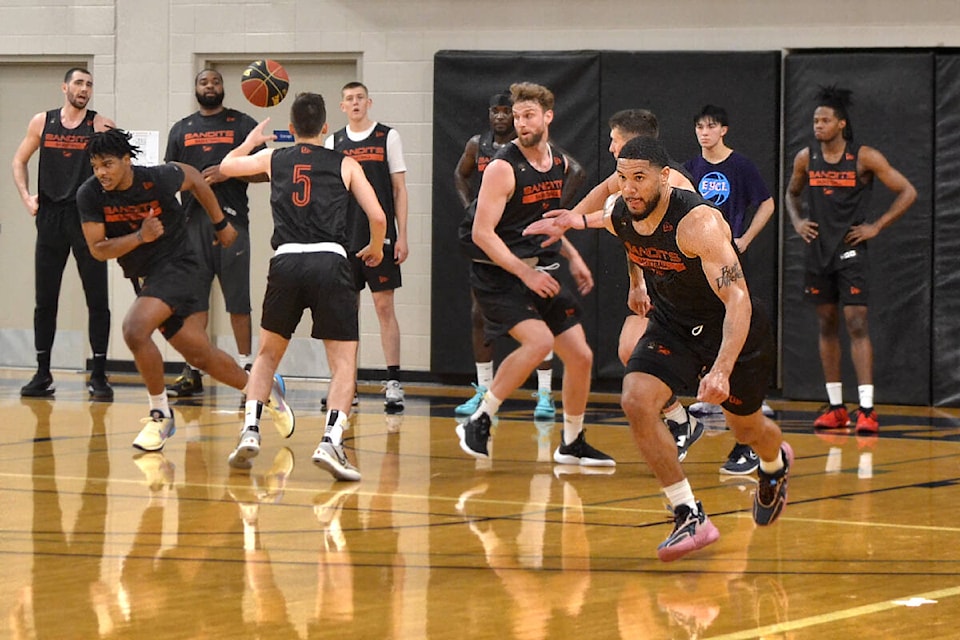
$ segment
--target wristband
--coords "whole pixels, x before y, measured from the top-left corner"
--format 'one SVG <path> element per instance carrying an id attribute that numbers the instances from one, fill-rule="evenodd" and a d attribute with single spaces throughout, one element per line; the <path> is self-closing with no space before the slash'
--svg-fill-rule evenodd
<path id="1" fill-rule="evenodd" d="M 582 218 L 584 227 L 582 228 L 587 229 L 588 227 L 587 219 L 585 214 L 582 214 Z"/>
<path id="2" fill-rule="evenodd" d="M 217 231 L 223 230 L 228 224 L 228 220 L 225 215 L 220 221 L 212 225 L 214 230 Z"/>

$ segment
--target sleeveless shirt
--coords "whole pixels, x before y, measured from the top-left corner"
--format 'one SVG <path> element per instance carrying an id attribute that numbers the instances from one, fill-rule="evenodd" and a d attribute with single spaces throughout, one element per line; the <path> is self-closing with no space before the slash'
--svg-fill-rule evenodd
<path id="1" fill-rule="evenodd" d="M 94 132 L 94 122 L 97 112 L 88 109 L 83 119 L 77 127 L 70 129 L 64 127 L 61 121 L 61 108 L 46 111 L 46 118 L 41 138 L 38 173 L 39 200 L 49 202 L 67 202 L 75 200 L 78 188 L 92 173 L 89 156 L 86 150 L 89 139 Z"/>
<path id="2" fill-rule="evenodd" d="M 378 122 L 369 136 L 365 140 L 354 141 L 349 138 L 345 127 L 333 134 L 335 150 L 358 161 L 377 195 L 378 200 L 386 215 L 387 221 L 387 232 L 386 237 L 391 245 L 395 242 L 397 235 L 395 220 L 395 207 L 392 182 L 388 160 L 387 138 L 391 128 Z M 352 225 L 348 249 L 352 251 L 358 250 L 370 242 L 369 222 L 359 205 L 352 197 L 350 216 Z"/>
<path id="3" fill-rule="evenodd" d="M 857 173 L 857 162 L 860 146 L 848 141 L 841 158 L 837 163 L 830 164 L 824 159 L 819 144 L 809 146 L 808 181 L 808 214 L 811 220 L 818 224 L 818 239 L 809 244 L 809 259 L 813 260 L 813 266 L 826 267 L 830 264 L 850 227 L 863 222 L 869 193 L 872 187 L 872 181 L 865 183 L 861 181 Z"/>

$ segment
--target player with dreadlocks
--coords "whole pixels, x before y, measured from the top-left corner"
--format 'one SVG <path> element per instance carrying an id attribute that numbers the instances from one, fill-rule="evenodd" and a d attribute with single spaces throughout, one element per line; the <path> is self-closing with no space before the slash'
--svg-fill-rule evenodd
<path id="1" fill-rule="evenodd" d="M 148 168 L 132 164 L 140 149 L 130 142 L 131 134 L 118 128 L 92 134 L 87 146 L 94 175 L 82 184 L 77 195 L 84 236 L 94 258 L 104 261 L 115 257 L 138 295 L 123 320 L 123 336 L 149 392 L 150 412 L 132 446 L 145 451 L 159 451 L 175 430 L 175 421 L 165 393 L 162 355 L 150 337 L 156 329 L 188 362 L 229 386 L 243 390 L 248 375 L 229 355 L 213 346 L 195 314 L 199 296 L 192 285 L 200 265 L 187 239 L 184 212 L 176 196 L 181 191 L 189 190 L 210 216 L 219 242 L 228 247 L 236 236 L 210 187 L 194 167 L 174 162 Z M 290 436 L 294 426 L 294 415 L 285 402 L 283 380 L 276 376 L 268 408 L 273 410 L 275 423 L 283 435 Z"/>
<path id="2" fill-rule="evenodd" d="M 841 347 L 839 335 L 840 304 L 851 345 L 851 355 L 858 380 L 859 408 L 856 419 L 856 431 L 862 434 L 876 434 L 880 428 L 874 407 L 873 378 L 873 352 L 867 324 L 867 242 L 903 215 L 916 199 L 916 189 L 878 150 L 854 142 L 850 118 L 851 90 L 829 85 L 819 91 L 813 118 L 814 132 L 817 143 L 800 150 L 796 155 L 787 193 L 786 208 L 796 232 L 807 243 L 804 284 L 804 296 L 815 304 L 819 325 L 819 350 L 830 406 L 813 422 L 817 429 L 845 429 L 853 423 L 843 402 L 841 375 Z M 888 209 L 873 221 L 868 221 L 868 196 L 875 177 L 896 195 Z M 807 206 L 805 211 L 800 197 L 807 187 Z"/>

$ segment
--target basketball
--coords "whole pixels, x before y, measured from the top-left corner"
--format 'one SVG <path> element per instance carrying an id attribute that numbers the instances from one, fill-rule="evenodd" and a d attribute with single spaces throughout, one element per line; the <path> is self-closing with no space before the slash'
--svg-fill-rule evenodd
<path id="1" fill-rule="evenodd" d="M 283 66 L 274 60 L 262 59 L 253 62 L 244 69 L 241 80 L 242 91 L 247 100 L 255 106 L 263 108 L 276 106 L 284 99 L 289 87 L 289 77 Z"/>

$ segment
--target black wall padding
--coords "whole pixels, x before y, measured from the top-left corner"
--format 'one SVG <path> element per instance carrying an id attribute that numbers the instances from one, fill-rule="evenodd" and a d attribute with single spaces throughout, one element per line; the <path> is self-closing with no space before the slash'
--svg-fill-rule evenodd
<path id="1" fill-rule="evenodd" d="M 878 149 L 918 189 L 918 199 L 905 216 L 870 242 L 870 330 L 873 341 L 875 397 L 877 403 L 922 404 L 930 403 L 932 231 L 934 96 L 934 55 L 928 52 L 904 53 L 837 52 L 833 53 L 796 53 L 786 56 L 784 81 L 785 117 L 784 187 L 788 184 L 794 157 L 801 148 L 814 142 L 812 125 L 815 97 L 820 85 L 838 84 L 854 91 L 850 116 L 856 141 Z M 803 246 L 789 221 L 784 226 L 782 373 L 784 397 L 826 401 L 822 370 L 818 354 L 817 322 L 813 306 L 802 298 Z M 849 344 L 842 328 L 844 351 L 844 400 L 855 403 L 857 382 L 849 356 Z M 870 205 L 874 218 L 885 211 L 893 196 L 876 180 Z"/>
<path id="2" fill-rule="evenodd" d="M 933 292 L 932 404 L 944 406 L 960 406 L 960 174 L 960 55 L 937 55 L 936 62 L 937 86 L 935 120 L 936 141 L 935 160 L 936 172 L 935 176 L 933 258 L 934 267 Z"/>
<path id="3" fill-rule="evenodd" d="M 550 138 L 579 160 L 587 172 L 587 185 L 579 196 L 597 181 L 597 138 L 599 115 L 598 94 L 600 68 L 598 52 L 439 51 L 434 57 L 432 292 L 431 372 L 438 376 L 461 375 L 472 376 L 474 371 L 470 332 L 470 304 L 467 260 L 461 256 L 457 243 L 457 226 L 464 215 L 453 185 L 453 173 L 467 139 L 489 128 L 487 113 L 488 99 L 493 94 L 507 89 L 512 82 L 531 81 L 548 86 L 556 95 L 555 118 L 550 128 Z M 596 241 L 588 238 L 573 238 L 589 266 L 596 262 Z M 587 318 L 595 318 L 596 294 L 589 294 L 584 303 Z M 590 322 L 584 322 L 588 337 L 597 330 Z"/>
<path id="4" fill-rule="evenodd" d="M 681 162 L 701 154 L 695 133 L 694 117 L 707 103 L 724 106 L 730 118 L 730 129 L 725 141 L 733 148 L 754 161 L 776 201 L 779 189 L 780 91 L 781 52 L 606 52 L 601 53 L 602 83 L 600 90 L 600 134 L 598 142 L 601 176 L 608 176 L 616 167 L 609 150 L 608 118 L 621 109 L 644 108 L 655 112 L 660 126 L 660 137 L 675 160 Z M 598 376 L 622 376 L 622 367 L 616 357 L 616 348 L 622 320 L 629 311 L 626 306 L 627 280 L 623 248 L 612 235 L 602 231 L 597 272 L 603 276 L 603 287 L 598 287 L 600 332 L 595 347 Z M 742 258 L 751 292 L 761 300 L 776 327 L 778 306 L 778 212 Z"/>

